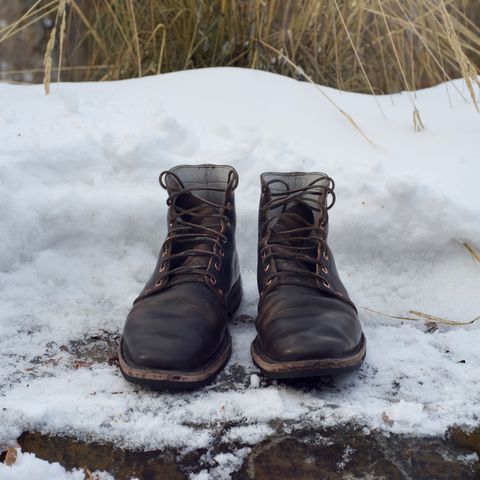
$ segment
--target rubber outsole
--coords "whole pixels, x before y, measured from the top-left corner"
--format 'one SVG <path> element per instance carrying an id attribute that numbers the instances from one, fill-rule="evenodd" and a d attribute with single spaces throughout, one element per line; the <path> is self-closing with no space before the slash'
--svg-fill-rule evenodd
<path id="1" fill-rule="evenodd" d="M 262 350 L 259 343 L 257 336 L 251 345 L 251 355 L 255 364 L 266 378 L 273 379 L 293 379 L 314 377 L 330 375 L 335 375 L 350 372 L 359 368 L 362 364 L 366 355 L 366 340 L 362 334 L 362 339 L 357 351 L 354 354 L 340 358 L 320 359 L 300 361 L 282 362 L 277 362 L 268 357 Z"/>
<path id="2" fill-rule="evenodd" d="M 157 390 L 189 390 L 199 388 L 210 383 L 226 365 L 231 355 L 232 345 L 230 334 L 227 329 L 225 337 L 222 343 L 208 363 L 193 371 L 186 371 L 155 369 L 150 369 L 132 365 L 128 363 L 123 352 L 123 337 L 120 341 L 119 350 L 119 364 L 122 375 L 130 382 L 151 388 Z M 230 318 L 238 308 L 241 302 L 242 291 L 241 286 L 241 280 L 239 279 L 232 288 L 229 297 L 227 298 L 228 312 Z"/>

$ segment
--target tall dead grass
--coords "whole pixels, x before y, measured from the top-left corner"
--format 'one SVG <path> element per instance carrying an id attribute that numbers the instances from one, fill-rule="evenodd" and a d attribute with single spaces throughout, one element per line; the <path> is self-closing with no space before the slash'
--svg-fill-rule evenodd
<path id="1" fill-rule="evenodd" d="M 214 66 L 238 66 L 265 70 L 295 77 L 307 77 L 320 84 L 347 90 L 379 94 L 422 88 L 460 76 L 465 77 L 471 98 L 475 101 L 480 61 L 480 2 L 475 0 L 111 0 L 36 0 L 20 19 L 0 28 L 0 44 L 34 23 L 49 18 L 53 21 L 53 33 L 47 46 L 45 83 L 49 82 L 53 71 L 69 80 L 107 80 L 149 75 L 176 70 Z M 415 112 L 414 97 L 410 96 Z"/>

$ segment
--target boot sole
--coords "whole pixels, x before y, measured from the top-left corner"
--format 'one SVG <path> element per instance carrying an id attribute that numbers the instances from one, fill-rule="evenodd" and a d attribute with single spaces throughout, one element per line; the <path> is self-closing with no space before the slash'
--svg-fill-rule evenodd
<path id="1" fill-rule="evenodd" d="M 128 363 L 123 352 L 123 338 L 121 339 L 119 347 L 119 365 L 121 372 L 127 381 L 149 387 L 156 390 L 188 390 L 201 387 L 211 382 L 216 376 L 226 365 L 231 355 L 232 347 L 231 337 L 227 329 L 224 340 L 210 361 L 201 368 L 193 371 L 168 370 L 160 369 L 152 369 L 135 366 Z M 239 278 L 232 288 L 227 301 L 229 318 L 233 315 L 240 305 L 242 292 L 241 285 L 241 281 Z"/>
<path id="2" fill-rule="evenodd" d="M 255 364 L 266 378 L 273 379 L 291 379 L 312 377 L 341 374 L 353 371 L 359 368 L 362 364 L 366 355 L 366 341 L 363 334 L 362 339 L 356 353 L 349 356 L 338 358 L 308 360 L 302 361 L 277 362 L 268 357 L 261 348 L 257 336 L 251 345 L 251 355 Z"/>

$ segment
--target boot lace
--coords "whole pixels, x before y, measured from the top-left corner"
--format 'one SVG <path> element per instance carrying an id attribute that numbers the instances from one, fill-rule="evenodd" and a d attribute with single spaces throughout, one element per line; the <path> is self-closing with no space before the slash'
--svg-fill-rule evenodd
<path id="1" fill-rule="evenodd" d="M 261 210 L 263 215 L 272 210 L 279 209 L 279 213 L 270 214 L 260 227 L 265 239 L 263 247 L 260 251 L 264 272 L 268 272 L 270 268 L 270 261 L 274 259 L 276 268 L 265 280 L 265 284 L 268 288 L 274 279 L 282 279 L 282 283 L 288 283 L 292 276 L 312 278 L 321 282 L 327 288 L 332 288 L 327 278 L 318 271 L 328 274 L 328 269 L 322 265 L 322 258 L 328 260 L 328 249 L 326 245 L 326 235 L 325 228 L 328 221 L 327 211 L 335 204 L 334 181 L 329 177 L 323 176 L 316 179 L 304 187 L 291 190 L 287 183 L 279 179 L 273 179 L 266 183 L 265 188 L 269 193 L 271 198 L 264 205 Z M 313 222 L 304 216 L 291 210 L 294 205 L 306 208 L 319 214 L 313 216 Z M 279 191 L 272 191 L 269 187 L 276 183 L 284 184 L 285 190 Z M 286 269 L 279 268 L 277 260 L 285 260 L 293 267 Z M 295 228 L 278 229 L 278 226 L 290 225 L 295 225 Z M 329 204 L 324 200 L 329 194 L 332 200 Z"/>
<path id="2" fill-rule="evenodd" d="M 196 205 L 189 208 L 183 208 L 178 200 L 182 196 L 195 192 L 225 192 L 226 199 L 238 184 L 238 175 L 233 171 L 229 172 L 226 188 L 220 188 L 201 186 L 196 186 L 185 188 L 179 177 L 171 171 L 163 171 L 159 178 L 160 185 L 167 191 L 165 180 L 167 175 L 173 176 L 181 187 L 167 198 L 167 204 L 170 209 L 169 232 L 162 246 L 163 259 L 156 285 L 167 282 L 169 278 L 189 275 L 191 281 L 203 281 L 205 275 L 209 276 L 211 283 L 216 285 L 216 278 L 212 275 L 207 273 L 208 260 L 213 257 L 215 261 L 215 269 L 220 270 L 221 263 L 224 256 L 224 246 L 228 240 L 227 236 L 223 233 L 230 224 L 229 218 L 226 213 L 233 208 L 229 201 L 226 205 L 213 202 L 199 196 L 195 196 Z M 200 257 L 205 257 L 205 261 L 198 261 Z M 167 269 L 167 264 L 175 266 Z M 189 264 L 189 258 L 194 260 Z"/>

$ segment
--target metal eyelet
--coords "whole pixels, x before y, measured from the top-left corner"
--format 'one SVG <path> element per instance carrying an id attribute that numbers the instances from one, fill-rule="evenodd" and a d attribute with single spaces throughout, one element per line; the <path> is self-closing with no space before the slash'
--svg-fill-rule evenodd
<path id="1" fill-rule="evenodd" d="M 222 237 L 222 240 L 221 240 L 223 244 L 227 244 L 228 241 L 226 237 Z"/>
<path id="2" fill-rule="evenodd" d="M 265 283 L 266 286 L 268 286 L 272 283 L 272 279 L 270 279 L 272 278 L 268 279 Z"/>
<path id="3" fill-rule="evenodd" d="M 270 266 L 270 264 L 267 264 L 264 268 L 264 272 L 267 272 L 269 270 Z"/>
<path id="4" fill-rule="evenodd" d="M 222 250 L 218 250 L 220 251 L 218 252 L 221 257 L 224 257 L 225 254 L 223 249 L 220 249 Z"/>
<path id="5" fill-rule="evenodd" d="M 230 227 L 230 223 L 229 219 L 226 219 L 225 224 L 227 227 Z"/>
<path id="6" fill-rule="evenodd" d="M 219 295 L 223 295 L 223 290 L 222 289 L 218 289 L 218 292 L 221 294 Z"/>
<path id="7" fill-rule="evenodd" d="M 230 202 L 228 202 L 226 206 L 228 208 L 226 209 L 231 209 L 232 207 L 232 203 Z"/>
<path id="8" fill-rule="evenodd" d="M 162 283 L 162 281 L 160 280 L 156 282 L 155 285 L 156 286 L 160 286 Z"/>
<path id="9" fill-rule="evenodd" d="M 329 260 L 329 256 L 327 252 L 325 251 L 324 250 L 323 255 L 324 259 L 328 261 Z"/>
<path id="10" fill-rule="evenodd" d="M 213 285 L 215 285 L 217 282 L 215 277 L 210 277 L 210 280 Z"/>
<path id="11" fill-rule="evenodd" d="M 323 281 L 323 285 L 327 288 L 331 288 L 331 286 L 329 282 L 325 281 Z"/>
<path id="12" fill-rule="evenodd" d="M 215 262 L 214 266 L 217 271 L 220 271 L 221 266 L 219 262 Z"/>
<path id="13" fill-rule="evenodd" d="M 160 272 L 163 272 L 166 268 L 166 267 L 165 263 L 163 263 L 160 269 Z"/>
<path id="14" fill-rule="evenodd" d="M 327 268 L 323 266 L 321 268 L 324 273 L 327 274 L 329 273 Z"/>

